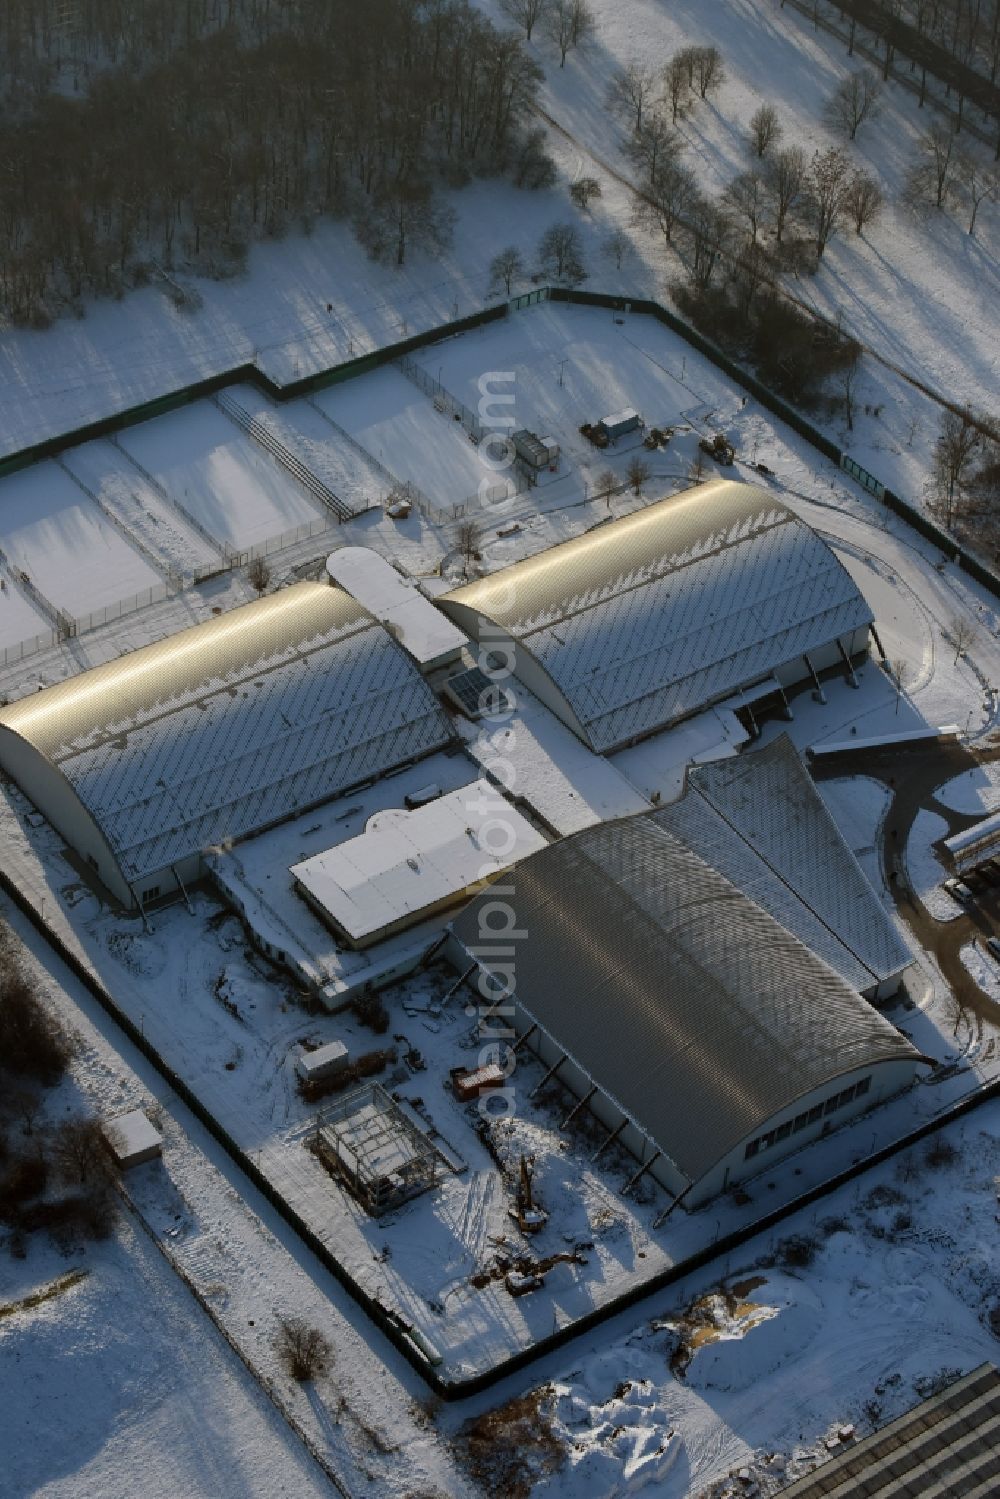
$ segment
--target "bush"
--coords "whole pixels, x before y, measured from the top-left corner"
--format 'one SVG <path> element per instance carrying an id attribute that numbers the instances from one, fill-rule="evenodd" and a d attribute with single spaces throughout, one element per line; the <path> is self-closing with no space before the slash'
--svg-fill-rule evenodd
<path id="1" fill-rule="evenodd" d="M 282 1363 L 290 1375 L 299 1382 L 305 1382 L 326 1372 L 332 1362 L 333 1352 L 330 1342 L 318 1329 L 309 1326 L 304 1320 L 297 1318 L 282 1318 L 279 1323 L 279 1328 L 275 1340 L 275 1348 Z"/>
<path id="2" fill-rule="evenodd" d="M 39 1151 L 30 1154 L 11 1158 L 0 1180 L 0 1220 L 9 1223 L 18 1222 L 22 1205 L 34 1198 L 41 1196 L 47 1185 L 49 1173 L 48 1163 Z"/>
<path id="3" fill-rule="evenodd" d="M 814 1262 L 818 1249 L 817 1241 L 809 1236 L 796 1234 L 789 1237 L 778 1246 L 777 1256 L 779 1263 L 788 1268 L 807 1268 Z"/>
<path id="4" fill-rule="evenodd" d="M 11 1073 L 24 1077 L 30 1077 L 50 1086 L 57 1082 L 64 1072 L 70 1056 L 70 1046 L 58 1024 L 41 1005 L 28 982 L 8 952 L 3 952 L 0 964 L 0 1064 Z"/>
<path id="5" fill-rule="evenodd" d="M 942 1137 L 938 1137 L 928 1147 L 925 1158 L 928 1165 L 935 1169 L 940 1169 L 953 1164 L 958 1159 L 958 1151 L 950 1142 Z"/>

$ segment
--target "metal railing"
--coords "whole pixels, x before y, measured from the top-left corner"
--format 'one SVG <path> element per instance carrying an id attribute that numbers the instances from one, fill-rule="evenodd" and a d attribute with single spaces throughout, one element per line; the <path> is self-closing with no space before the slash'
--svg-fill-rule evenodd
<path id="1" fill-rule="evenodd" d="M 279 440 L 265 423 L 254 417 L 227 392 L 221 391 L 213 398 L 218 408 L 271 455 L 304 489 L 339 521 L 349 520 L 353 514 L 352 508 L 333 491 L 294 453 Z"/>

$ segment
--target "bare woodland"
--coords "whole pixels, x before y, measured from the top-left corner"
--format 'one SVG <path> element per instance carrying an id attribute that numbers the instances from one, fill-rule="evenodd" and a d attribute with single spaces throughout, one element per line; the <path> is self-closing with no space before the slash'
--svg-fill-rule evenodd
<path id="1" fill-rule="evenodd" d="M 508 173 L 523 186 L 547 186 L 552 174 L 539 137 L 524 121 L 541 73 L 513 32 L 499 30 L 464 0 L 427 6 L 410 0 L 376 0 L 362 8 L 337 0 L 176 0 L 6 0 L 0 11 L 0 90 L 7 101 L 0 128 L 0 311 L 20 322 L 41 325 L 68 304 L 80 310 L 86 295 L 117 294 L 182 265 L 209 275 L 239 270 L 251 241 L 309 227 L 321 214 L 350 218 L 371 256 L 402 265 L 414 245 L 439 249 L 448 242 L 452 215 L 440 198 L 442 187 L 460 187 L 474 175 Z"/>

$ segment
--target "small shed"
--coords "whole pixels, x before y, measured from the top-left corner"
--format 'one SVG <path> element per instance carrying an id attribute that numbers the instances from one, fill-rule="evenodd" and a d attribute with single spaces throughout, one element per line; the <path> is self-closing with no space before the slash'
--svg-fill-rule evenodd
<path id="1" fill-rule="evenodd" d="M 521 429 L 512 433 L 512 441 L 517 455 L 523 462 L 536 469 L 540 469 L 556 462 L 559 456 L 559 446 L 555 439 L 548 437 L 540 437 L 528 429 Z"/>
<path id="2" fill-rule="evenodd" d="M 296 1070 L 300 1078 L 306 1082 L 320 1081 L 344 1070 L 348 1064 L 349 1054 L 347 1046 L 342 1041 L 332 1041 L 316 1049 L 303 1053 L 296 1062 Z"/>
<path id="3" fill-rule="evenodd" d="M 142 1110 L 135 1110 L 107 1122 L 104 1126 L 104 1134 L 109 1149 L 116 1163 L 122 1171 L 160 1157 L 162 1153 L 162 1137 L 148 1119 Z"/>
<path id="4" fill-rule="evenodd" d="M 597 424 L 600 430 L 604 432 L 608 439 L 612 441 L 632 431 L 639 429 L 642 424 L 642 420 L 638 412 L 633 409 L 628 409 L 606 416 Z"/>

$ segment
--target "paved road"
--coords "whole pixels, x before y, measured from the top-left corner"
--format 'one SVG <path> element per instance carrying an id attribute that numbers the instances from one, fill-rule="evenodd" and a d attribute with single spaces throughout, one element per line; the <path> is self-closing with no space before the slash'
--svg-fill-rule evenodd
<path id="1" fill-rule="evenodd" d="M 860 774 L 883 782 L 893 794 L 884 823 L 883 864 L 888 873 L 903 854 L 914 821 L 919 810 L 930 809 L 947 822 L 949 835 L 980 821 L 981 814 L 962 814 L 935 800 L 934 791 L 943 783 L 983 763 L 1000 759 L 1000 744 L 981 745 L 974 754 L 961 743 L 929 741 L 904 747 L 865 748 L 813 762 L 813 774 L 816 781 Z M 960 1007 L 976 1015 L 981 1029 L 983 1019 L 1000 1027 L 1000 1004 L 981 989 L 961 961 L 960 950 L 974 939 L 1000 933 L 1000 889 L 991 890 L 970 910 L 947 922 L 936 921 L 902 881 L 889 881 L 898 910 L 920 946 L 933 954 Z"/>

